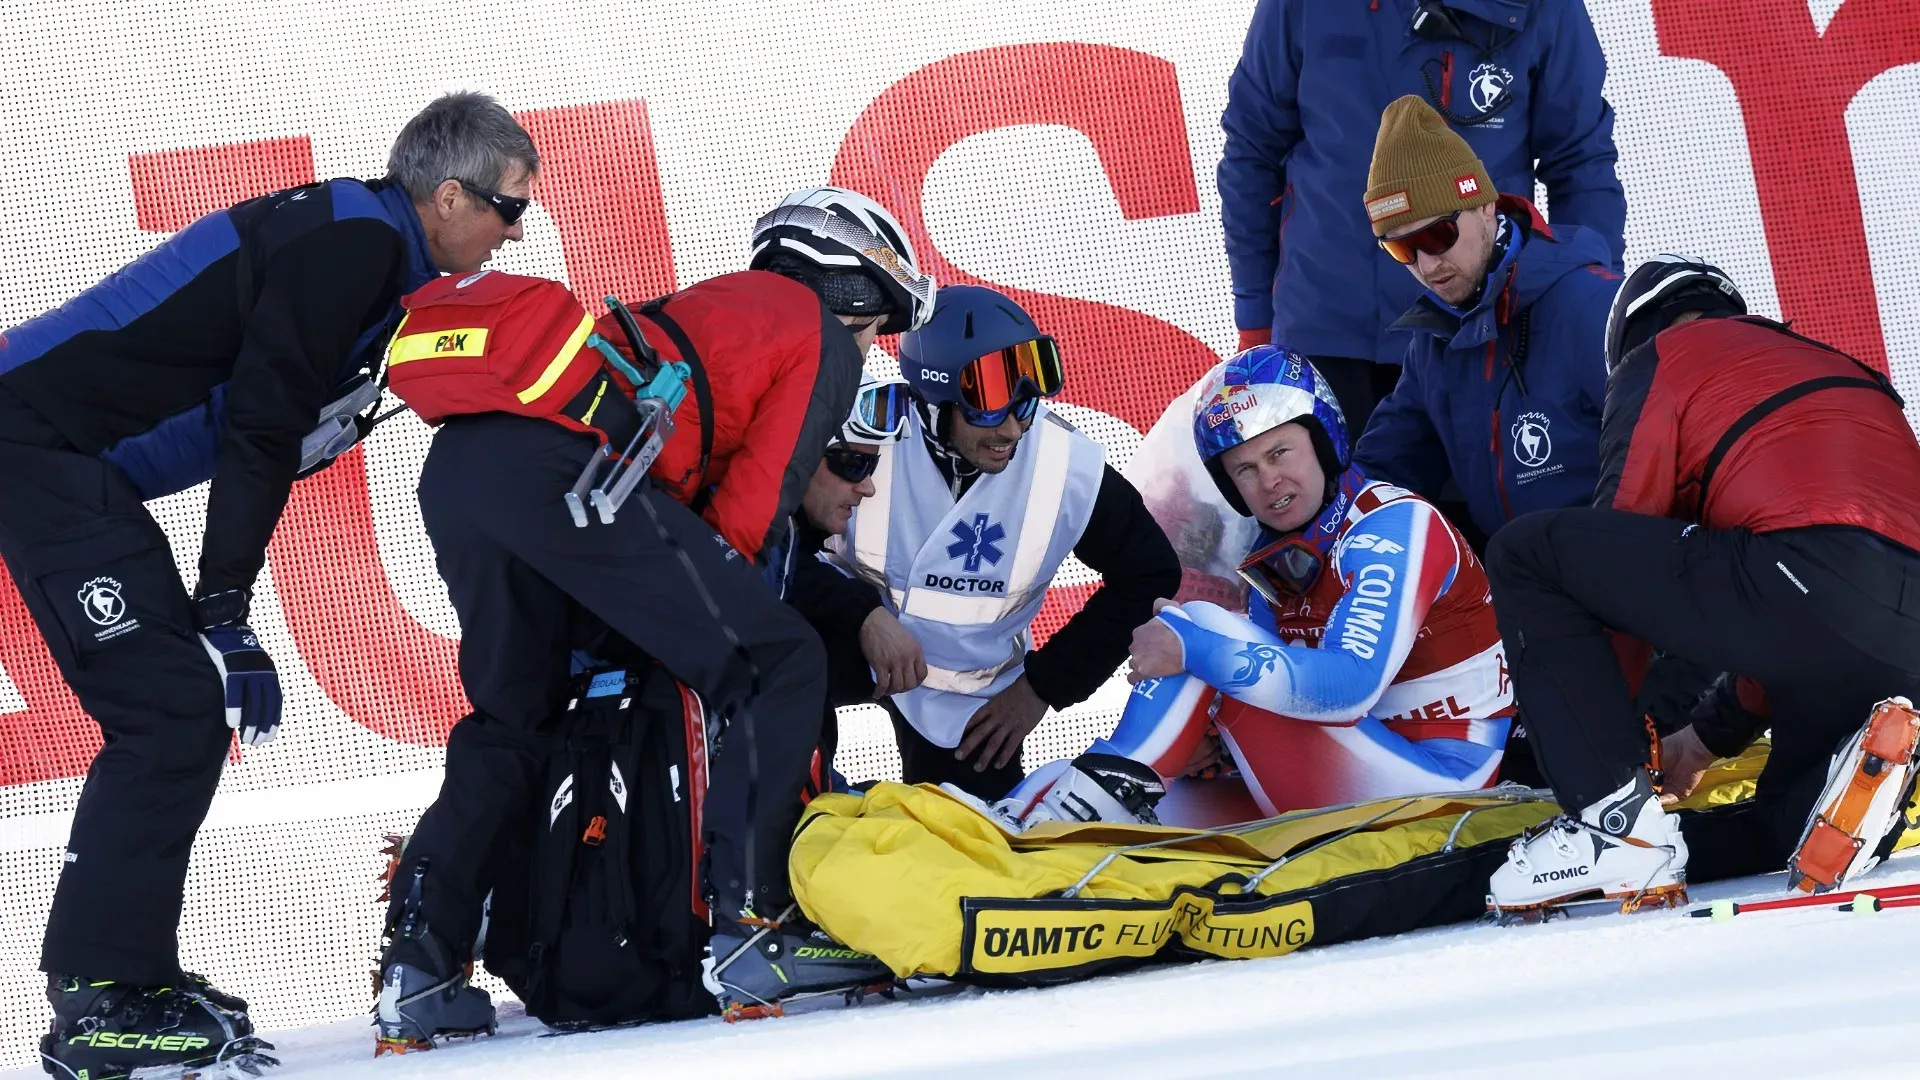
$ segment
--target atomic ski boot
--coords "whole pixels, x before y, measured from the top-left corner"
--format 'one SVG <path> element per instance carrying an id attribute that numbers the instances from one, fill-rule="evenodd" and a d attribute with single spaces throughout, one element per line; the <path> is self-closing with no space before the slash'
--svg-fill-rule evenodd
<path id="1" fill-rule="evenodd" d="M 1903 810 L 1914 789 L 1914 760 L 1920 739 L 1920 716 L 1907 698 L 1895 697 L 1880 702 L 1865 723 L 1832 758 L 1826 786 L 1819 796 L 1788 867 L 1790 887 L 1814 894 L 1831 890 L 1878 864 L 1887 840 L 1901 822 Z"/>
<path id="2" fill-rule="evenodd" d="M 56 1015 L 51 1031 L 41 1041 L 41 1057 L 46 1073 L 65 1080 L 119 1080 L 136 1076 L 143 1080 L 233 1080 L 256 1076 L 280 1062 L 265 1053 L 273 1047 L 254 1036 L 245 1001 L 214 989 L 203 977 L 183 973 L 179 986 L 145 987 L 55 975 L 49 976 L 47 994 Z"/>
<path id="3" fill-rule="evenodd" d="M 1684 905 L 1688 851 L 1677 817 L 1664 812 L 1644 769 L 1624 787 L 1573 816 L 1564 814 L 1523 834 L 1512 845 L 1506 863 L 1494 872 L 1489 882 L 1488 910 L 1503 917 L 1545 916 L 1569 904 L 1618 901 L 1623 912 L 1634 912 L 1649 904 Z"/>
<path id="4" fill-rule="evenodd" d="M 709 954 L 702 964 L 703 985 L 715 996 L 726 1021 L 783 1015 L 782 1002 L 845 992 L 851 1000 L 866 992 L 890 992 L 896 980 L 892 971 L 875 956 L 842 945 L 801 916 L 797 905 L 789 905 L 777 921 L 746 916 L 736 921 L 723 919 L 709 941 Z"/>
<path id="5" fill-rule="evenodd" d="M 407 895 L 388 928 L 388 942 L 382 954 L 375 1011 L 378 1030 L 375 1055 L 433 1049 L 436 1039 L 492 1035 L 496 1028 L 494 1010 L 487 992 L 470 985 L 472 963 L 458 958 L 431 931 L 421 910 L 422 882 L 427 871 L 427 859 L 417 861 Z"/>

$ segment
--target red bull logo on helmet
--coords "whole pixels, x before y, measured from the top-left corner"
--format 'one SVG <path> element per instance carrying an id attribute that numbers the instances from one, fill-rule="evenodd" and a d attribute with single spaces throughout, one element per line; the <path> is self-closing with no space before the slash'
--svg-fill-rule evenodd
<path id="1" fill-rule="evenodd" d="M 1258 405 L 1258 397 L 1251 386 L 1233 386 L 1216 393 L 1209 401 L 1205 411 L 1205 425 L 1210 429 L 1220 426 L 1241 413 L 1247 412 Z"/>

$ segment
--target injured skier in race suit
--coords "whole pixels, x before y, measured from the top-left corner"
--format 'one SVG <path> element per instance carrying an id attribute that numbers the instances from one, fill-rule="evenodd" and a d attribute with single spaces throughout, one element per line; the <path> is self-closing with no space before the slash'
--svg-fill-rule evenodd
<path id="1" fill-rule="evenodd" d="M 1476 789 L 1495 783 L 1514 709 L 1510 682 L 1483 569 L 1465 541 L 1431 504 L 1408 491 L 1371 481 L 1349 465 L 1347 434 L 1330 390 L 1305 357 L 1264 345 L 1241 354 L 1210 371 L 1196 394 L 1192 428 L 1196 449 L 1228 504 L 1263 527 L 1240 572 L 1254 587 L 1248 616 L 1202 601 L 1166 605 L 1134 635 L 1132 694 L 1113 736 L 1096 742 L 1082 758 L 1041 766 L 998 807 L 1003 821 L 1150 819 L 1155 789 L 1189 772 L 1211 730 L 1236 763 L 1260 811 L 1269 814 L 1422 792 Z"/>

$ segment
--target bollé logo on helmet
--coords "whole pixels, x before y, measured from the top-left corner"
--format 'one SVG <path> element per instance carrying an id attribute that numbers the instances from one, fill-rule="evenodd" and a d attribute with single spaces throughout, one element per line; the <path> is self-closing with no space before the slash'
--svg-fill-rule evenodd
<path id="1" fill-rule="evenodd" d="M 862 249 L 862 254 L 880 265 L 896 278 L 905 279 L 913 276 L 906 268 L 895 251 L 888 247 L 873 247 Z"/>
<path id="2" fill-rule="evenodd" d="M 1207 410 L 1205 422 L 1210 429 L 1227 422 L 1237 415 L 1250 410 L 1258 404 L 1257 394 L 1245 387 L 1231 387 L 1217 394 L 1210 400 Z"/>

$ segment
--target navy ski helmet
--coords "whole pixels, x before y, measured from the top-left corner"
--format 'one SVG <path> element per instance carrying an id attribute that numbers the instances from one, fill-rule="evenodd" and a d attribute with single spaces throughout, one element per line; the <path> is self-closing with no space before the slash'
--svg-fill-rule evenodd
<path id="1" fill-rule="evenodd" d="M 1676 315 L 1692 309 L 1719 316 L 1747 314 L 1747 305 L 1728 275 L 1712 265 L 1677 255 L 1661 254 L 1640 265 L 1622 283 L 1611 306 L 1605 330 L 1605 360 L 1609 376 L 1620 366 L 1627 354 L 1665 329 Z"/>
<path id="2" fill-rule="evenodd" d="M 900 377 L 909 381 L 922 401 L 930 405 L 961 405 L 979 413 L 1001 413 L 1023 398 L 1053 398 L 1063 384 L 1059 347 L 1011 297 L 976 284 L 947 284 L 924 327 L 900 336 Z"/>
<path id="3" fill-rule="evenodd" d="M 1215 366 L 1202 381 L 1196 395 L 1193 428 L 1196 449 L 1224 499 L 1242 516 L 1253 516 L 1220 461 L 1225 452 L 1281 425 L 1298 422 L 1307 429 L 1326 480 L 1328 498 L 1337 486 L 1350 460 L 1346 423 L 1330 386 L 1303 355 L 1279 346 L 1261 344 Z"/>

